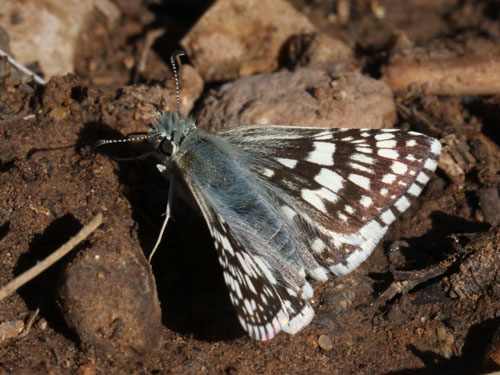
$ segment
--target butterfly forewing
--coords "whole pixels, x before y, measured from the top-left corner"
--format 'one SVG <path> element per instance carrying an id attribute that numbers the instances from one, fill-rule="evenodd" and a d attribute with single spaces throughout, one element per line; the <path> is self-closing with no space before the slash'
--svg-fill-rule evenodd
<path id="1" fill-rule="evenodd" d="M 247 167 L 253 171 L 269 186 L 268 190 L 288 201 L 284 206 L 288 212 L 295 212 L 299 228 L 307 228 L 305 240 L 309 245 L 309 249 L 320 263 L 329 266 L 331 271 L 337 274 L 348 273 L 358 266 L 371 252 L 398 215 L 409 207 L 411 199 L 418 195 L 436 168 L 441 146 L 437 140 L 417 133 L 394 130 L 338 129 L 274 126 L 249 126 L 218 133 L 250 154 Z"/>

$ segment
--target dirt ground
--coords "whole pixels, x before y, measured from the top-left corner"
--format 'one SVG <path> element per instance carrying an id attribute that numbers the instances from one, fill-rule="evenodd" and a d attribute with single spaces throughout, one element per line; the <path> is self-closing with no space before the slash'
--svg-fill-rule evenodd
<path id="1" fill-rule="evenodd" d="M 129 133 L 148 130 L 142 114 L 163 108 L 168 98 L 147 89 L 157 84 L 170 93 L 175 92 L 168 58 L 179 41 L 207 8 L 200 1 L 176 6 L 167 1 L 116 0 L 121 16 L 119 26 L 111 28 L 88 26 L 75 61 L 75 74 L 52 78 L 45 87 L 4 77 L 0 82 L 0 286 L 5 284 L 56 249 L 101 211 L 105 217 L 104 225 L 65 259 L 0 303 L 0 374 L 476 374 L 500 370 L 500 151 L 500 91 L 493 76 L 484 78 L 474 92 L 456 88 L 445 94 L 440 87 L 393 89 L 398 113 L 396 127 L 417 130 L 442 140 L 444 158 L 422 194 L 396 222 L 368 260 L 346 278 L 331 277 L 324 283 L 311 281 L 316 295 L 311 301 L 317 315 L 310 325 L 294 336 L 281 333 L 269 342 L 256 342 L 245 335 L 232 309 L 208 231 L 202 219 L 181 202 L 176 203 L 174 220 L 168 226 L 162 245 L 152 263 L 152 276 L 145 258 L 155 243 L 167 198 L 168 183 L 157 173 L 154 160 L 117 160 L 142 153 L 141 146 L 111 147 L 92 154 L 86 146 L 99 138 L 119 138 Z M 500 2 L 474 0 L 350 1 L 350 16 L 346 22 L 332 22 L 338 1 L 292 1 L 324 34 L 337 36 L 354 49 L 353 63 L 365 75 L 379 80 L 398 60 L 391 55 L 397 43 L 405 44 L 404 60 L 422 48 L 428 51 L 461 51 L 453 69 L 459 69 L 473 53 L 489 63 L 500 61 Z M 144 45 L 144 35 L 161 25 L 169 31 L 153 43 L 145 70 L 139 73 L 124 62 L 136 59 Z M 205 83 L 204 96 L 220 87 L 220 82 Z M 203 101 L 196 102 L 192 115 L 203 112 Z M 422 64 L 423 76 L 430 65 Z"/>

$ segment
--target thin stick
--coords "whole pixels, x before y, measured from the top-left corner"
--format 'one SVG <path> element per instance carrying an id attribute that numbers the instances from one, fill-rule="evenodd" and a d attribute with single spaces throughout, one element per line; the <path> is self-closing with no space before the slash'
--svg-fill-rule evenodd
<path id="1" fill-rule="evenodd" d="M 155 41 L 160 37 L 166 32 L 166 28 L 161 28 L 157 29 L 150 30 L 146 35 L 144 45 L 142 49 L 134 78 L 135 83 L 138 79 L 140 74 L 142 74 L 146 69 L 146 63 L 151 49 Z"/>
<path id="2" fill-rule="evenodd" d="M 102 223 L 103 219 L 102 215 L 100 212 L 90 223 L 85 226 L 73 237 L 57 250 L 43 260 L 17 277 L 6 285 L 0 289 L 0 301 L 2 300 L 14 292 L 19 288 L 31 280 L 59 260 L 86 238 Z"/>
<path id="3" fill-rule="evenodd" d="M 18 338 L 22 338 L 27 336 L 29 333 L 32 327 L 34 322 L 40 311 L 40 310 L 38 307 L 33 314 L 30 317 L 25 327 L 21 333 L 19 334 Z"/>
<path id="4" fill-rule="evenodd" d="M 46 85 L 46 81 L 41 77 L 20 63 L 7 53 L 1 49 L 0 50 L 0 56 L 5 57 L 9 63 L 22 72 L 27 75 L 32 77 L 38 84 L 42 85 Z"/>

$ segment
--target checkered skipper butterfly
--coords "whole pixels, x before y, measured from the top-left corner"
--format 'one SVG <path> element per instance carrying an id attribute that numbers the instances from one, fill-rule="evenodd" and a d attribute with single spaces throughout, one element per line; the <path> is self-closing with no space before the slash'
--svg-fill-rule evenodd
<path id="1" fill-rule="evenodd" d="M 437 140 L 419 133 L 396 130 L 340 129 L 287 126 L 245 126 L 210 134 L 196 128 L 195 123 L 179 114 L 179 95 L 176 112 L 161 113 L 146 136 L 155 143 L 161 159 L 161 169 L 171 171 L 176 178 L 182 178 L 202 212 L 214 241 L 231 301 L 243 328 L 253 339 L 264 340 L 272 338 L 281 330 L 293 334 L 309 324 L 315 313 L 308 301 L 314 293 L 306 277 L 324 281 L 329 271 L 337 275 L 349 273 L 368 257 L 396 217 L 410 206 L 411 199 L 418 196 L 436 168 L 441 146 Z M 161 232 L 169 218 L 173 179 L 171 179 L 167 216 Z M 172 60 L 177 86 L 178 82 L 173 56 Z"/>

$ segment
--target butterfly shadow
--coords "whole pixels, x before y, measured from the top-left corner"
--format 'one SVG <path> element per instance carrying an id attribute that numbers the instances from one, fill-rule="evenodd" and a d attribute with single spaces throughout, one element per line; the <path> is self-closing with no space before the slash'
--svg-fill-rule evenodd
<path id="1" fill-rule="evenodd" d="M 181 202 L 174 212 L 175 218 L 169 225 L 164 237 L 163 243 L 158 250 L 152 262 L 162 308 L 164 325 L 173 331 L 185 335 L 190 335 L 199 340 L 212 342 L 224 340 L 232 340 L 245 335 L 237 320 L 235 312 L 230 302 L 228 292 L 224 283 L 222 270 L 218 262 L 213 242 L 203 218 L 185 208 Z"/>
<path id="2" fill-rule="evenodd" d="M 212 341 L 230 340 L 244 335 L 231 304 L 211 236 L 201 214 L 174 194 L 172 216 L 162 237 L 162 241 L 152 260 L 152 266 L 162 310 L 162 322 L 169 330 L 184 335 L 190 335 L 199 340 Z M 152 148 L 147 144 L 126 143 L 101 147 L 96 151 L 116 160 L 117 166 L 116 173 L 125 196 L 128 200 L 132 209 L 132 217 L 136 224 L 140 245 L 147 257 L 153 248 L 160 232 L 167 203 L 169 184 L 156 168 L 157 161 L 151 154 Z M 103 133 L 111 139 L 119 139 L 124 137 L 101 124 L 89 122 L 81 136 L 87 139 L 103 138 Z M 180 185 L 180 178 L 176 178 L 176 186 Z M 187 195 L 187 199 L 194 202 L 194 198 Z M 124 162 L 119 158 L 128 158 Z M 143 159 L 145 153 L 150 155 Z"/>
<path id="3" fill-rule="evenodd" d="M 410 238 L 401 238 L 406 245 L 400 246 L 395 250 L 389 250 L 392 243 L 388 241 L 384 243 L 384 248 L 388 258 L 396 256 L 401 256 L 404 260 L 402 266 L 396 268 L 400 271 L 411 271 L 422 270 L 437 264 L 451 255 L 456 252 L 456 245 L 450 235 L 455 234 L 477 233 L 488 230 L 490 226 L 484 223 L 473 222 L 462 218 L 450 215 L 440 211 L 435 211 L 430 216 L 432 223 L 431 228 L 421 236 Z M 370 273 L 370 277 L 375 280 L 374 290 L 374 294 L 378 295 L 387 289 L 394 280 L 393 270 L 382 273 Z M 418 285 L 417 289 L 425 288 L 434 283 L 440 280 L 449 273 L 455 270 L 451 269 L 445 273 Z M 395 251 L 400 254 L 394 254 Z"/>
<path id="4" fill-rule="evenodd" d="M 432 223 L 431 229 L 419 237 L 409 238 L 405 239 L 408 243 L 409 247 L 402 247 L 401 251 L 406 260 L 406 268 L 411 269 L 422 268 L 430 264 L 436 264 L 443 260 L 456 251 L 451 234 L 475 233 L 485 231 L 491 227 L 488 224 L 471 221 L 439 211 L 435 211 L 430 216 Z"/>

